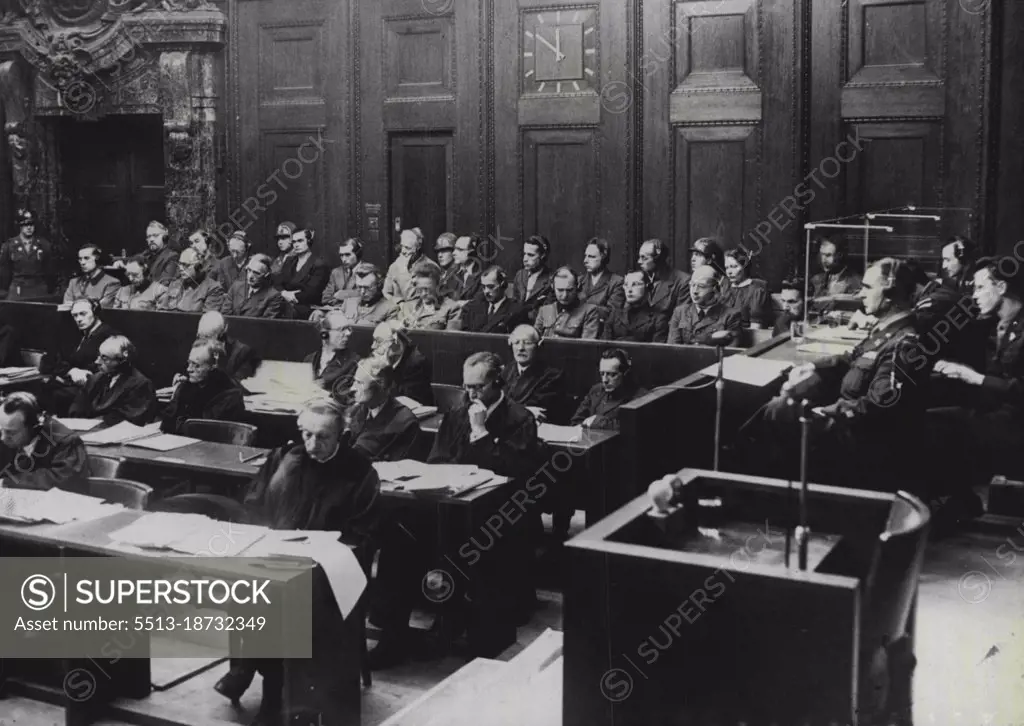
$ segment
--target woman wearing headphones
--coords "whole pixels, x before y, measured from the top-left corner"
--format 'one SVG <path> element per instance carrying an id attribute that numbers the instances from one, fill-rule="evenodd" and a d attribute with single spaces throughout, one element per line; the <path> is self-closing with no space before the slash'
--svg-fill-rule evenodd
<path id="1" fill-rule="evenodd" d="M 750 255 L 742 248 L 735 248 L 725 253 L 725 271 L 729 284 L 728 290 L 723 297 L 723 302 L 740 313 L 743 326 L 757 329 L 770 327 L 773 317 L 771 304 L 766 282 L 750 276 Z"/>

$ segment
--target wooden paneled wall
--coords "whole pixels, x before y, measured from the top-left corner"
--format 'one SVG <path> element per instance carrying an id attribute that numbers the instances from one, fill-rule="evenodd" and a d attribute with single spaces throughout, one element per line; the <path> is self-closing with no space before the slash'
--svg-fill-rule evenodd
<path id="1" fill-rule="evenodd" d="M 490 259 L 516 269 L 523 237 L 538 232 L 553 240 L 552 263 L 580 265 L 585 240 L 596 234 L 613 242 L 613 269 L 632 268 L 640 241 L 655 236 L 668 241 L 676 265 L 686 269 L 692 240 L 709 234 L 757 253 L 756 272 L 775 283 L 795 268 L 802 256 L 804 222 L 905 205 L 964 208 L 924 234 L 983 233 L 990 248 L 1021 225 L 1018 186 L 1024 181 L 1017 86 L 1021 78 L 1019 0 L 635 0 L 225 0 L 231 20 L 225 92 L 228 110 L 227 209 L 247 221 L 258 246 L 271 246 L 273 226 L 284 218 L 316 225 L 324 254 L 334 262 L 338 240 L 360 234 L 374 262 L 392 260 L 397 228 L 420 226 L 431 244 L 442 230 L 491 236 Z"/>

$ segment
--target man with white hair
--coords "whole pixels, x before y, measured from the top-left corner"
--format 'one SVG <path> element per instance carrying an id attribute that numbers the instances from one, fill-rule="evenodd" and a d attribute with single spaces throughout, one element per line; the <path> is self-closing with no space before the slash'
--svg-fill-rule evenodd
<path id="1" fill-rule="evenodd" d="M 195 249 L 191 247 L 180 253 L 178 267 L 178 278 L 170 283 L 161 308 L 163 310 L 186 312 L 218 311 L 223 303 L 224 290 L 220 283 L 207 276 L 203 263 Z"/>
<path id="2" fill-rule="evenodd" d="M 186 374 L 176 374 L 174 381 L 174 392 L 171 400 L 161 414 L 162 423 L 161 430 L 167 433 L 181 433 L 183 425 L 188 419 L 204 419 L 230 421 L 242 421 L 245 417 L 244 391 L 238 383 L 217 366 L 218 359 L 223 355 L 223 346 L 219 341 L 210 339 L 197 339 L 192 346 L 186 366 Z"/>
<path id="3" fill-rule="evenodd" d="M 397 303 L 406 300 L 414 299 L 415 295 L 414 283 L 411 273 L 414 264 L 423 261 L 437 269 L 439 278 L 441 273 L 439 266 L 424 255 L 422 249 L 424 240 L 422 231 L 418 228 L 403 230 L 400 235 L 400 254 L 389 267 L 383 288 L 383 294 Z"/>
<path id="4" fill-rule="evenodd" d="M 228 254 L 213 263 L 209 275 L 216 280 L 228 291 L 236 281 L 244 278 L 250 255 L 250 249 L 251 245 L 244 231 L 239 230 L 232 233 L 227 242 Z"/>
<path id="5" fill-rule="evenodd" d="M 567 398 L 563 371 L 543 361 L 539 354 L 542 343 L 540 335 L 532 325 L 522 324 L 515 328 L 508 340 L 513 360 L 505 365 L 502 371 L 506 395 L 512 400 L 531 409 L 540 420 L 559 421 L 564 412 Z"/>
<path id="6" fill-rule="evenodd" d="M 254 376 L 262 361 L 261 356 L 250 346 L 228 335 L 228 325 L 223 315 L 215 311 L 206 312 L 200 319 L 197 330 L 197 339 L 210 339 L 218 341 L 223 345 L 224 353 L 218 360 L 218 367 L 238 382 Z"/>
<path id="7" fill-rule="evenodd" d="M 236 280 L 230 287 L 222 305 L 221 312 L 226 315 L 269 318 L 283 318 L 286 311 L 286 304 L 279 291 L 272 286 L 272 261 L 267 255 L 257 254 L 249 258 L 245 266 L 244 278 Z"/>
<path id="8" fill-rule="evenodd" d="M 125 421 L 140 425 L 150 422 L 155 416 L 157 403 L 153 383 L 134 366 L 136 347 L 123 335 L 113 335 L 100 345 L 96 363 L 99 371 L 91 376 L 70 407 L 69 416 L 80 418 L 101 418 L 105 424 L 110 425 Z"/>
<path id="9" fill-rule="evenodd" d="M 331 310 L 316 323 L 320 329 L 321 349 L 305 357 L 304 362 L 310 364 L 314 381 L 337 400 L 346 404 L 351 395 L 351 385 L 360 357 L 347 347 L 351 334 L 352 322 L 340 310 Z"/>
<path id="10" fill-rule="evenodd" d="M 713 345 L 711 337 L 714 333 L 725 331 L 737 335 L 742 325 L 742 318 L 739 312 L 728 307 L 721 301 L 721 274 L 711 265 L 703 265 L 695 269 L 689 281 L 690 299 L 676 307 L 669 324 L 668 344 L 680 344 Z"/>

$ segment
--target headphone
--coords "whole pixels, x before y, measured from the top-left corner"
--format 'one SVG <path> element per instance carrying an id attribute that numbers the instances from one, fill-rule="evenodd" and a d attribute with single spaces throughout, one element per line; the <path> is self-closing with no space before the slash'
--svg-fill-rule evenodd
<path id="1" fill-rule="evenodd" d="M 100 312 L 102 308 L 100 301 L 92 298 L 77 298 L 72 304 L 72 309 L 78 302 L 84 302 L 88 303 L 93 314 L 96 319 L 100 319 Z"/>
<path id="2" fill-rule="evenodd" d="M 668 254 L 668 249 L 662 240 L 655 238 L 644 241 L 644 244 L 651 244 L 655 257 L 656 264 L 660 265 L 667 262 Z"/>
<path id="3" fill-rule="evenodd" d="M 620 362 L 621 373 L 624 375 L 632 368 L 632 360 L 628 353 L 623 348 L 609 348 L 602 351 L 601 359 L 614 359 Z"/>
<path id="4" fill-rule="evenodd" d="M 593 237 L 586 244 L 585 249 L 592 245 L 597 248 L 602 259 L 602 264 L 607 266 L 610 260 L 610 244 L 604 238 Z"/>
<path id="5" fill-rule="evenodd" d="M 947 244 L 952 244 L 953 253 L 955 258 L 961 262 L 974 260 L 975 256 L 975 245 L 967 238 L 959 235 L 955 235 L 948 240 Z"/>
<path id="6" fill-rule="evenodd" d="M 550 243 L 547 238 L 541 235 L 532 235 L 526 240 L 526 244 L 531 244 L 535 246 L 540 250 L 540 255 L 544 261 L 548 258 L 550 251 Z"/>
<path id="7" fill-rule="evenodd" d="M 0 399 L 0 407 L 7 413 L 11 414 L 19 412 L 23 414 L 27 428 L 37 432 L 42 426 L 43 413 L 36 398 L 33 394 L 23 391 L 15 391 Z"/>
<path id="8" fill-rule="evenodd" d="M 908 298 L 913 296 L 913 291 L 916 286 L 913 270 L 908 264 L 897 258 L 884 258 L 877 263 L 882 273 L 882 288 L 884 299 L 891 300 L 897 297 L 897 292 L 901 287 Z"/>

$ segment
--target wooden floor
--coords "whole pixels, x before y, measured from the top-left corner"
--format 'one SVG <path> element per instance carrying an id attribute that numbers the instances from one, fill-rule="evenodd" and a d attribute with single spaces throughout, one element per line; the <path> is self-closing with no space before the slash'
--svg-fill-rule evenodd
<path id="1" fill-rule="evenodd" d="M 1024 726 L 1024 526 L 1014 529 L 975 531 L 930 544 L 920 586 L 914 720 L 915 726 Z M 258 705 L 260 692 L 258 679 L 243 702 L 243 711 L 236 711 L 211 688 L 226 669 L 225 665 L 140 702 L 129 702 L 124 705 L 138 714 L 155 715 L 184 723 L 217 725 L 249 723 Z M 363 693 L 362 726 L 376 726 L 464 664 L 460 659 L 450 658 L 434 662 L 414 662 L 394 670 L 374 673 L 374 686 Z M 0 701 L 0 726 L 48 726 L 63 723 L 61 712 L 54 707 L 20 699 Z M 501 660 L 509 660 L 549 627 L 561 629 L 562 597 L 554 591 L 541 591 L 542 606 L 529 625 L 519 630 L 519 641 L 501 656 Z M 162 671 L 181 670 L 181 664 L 154 664 L 154 677 L 158 682 Z M 113 726 L 118 721 L 108 721 L 102 726 Z"/>

